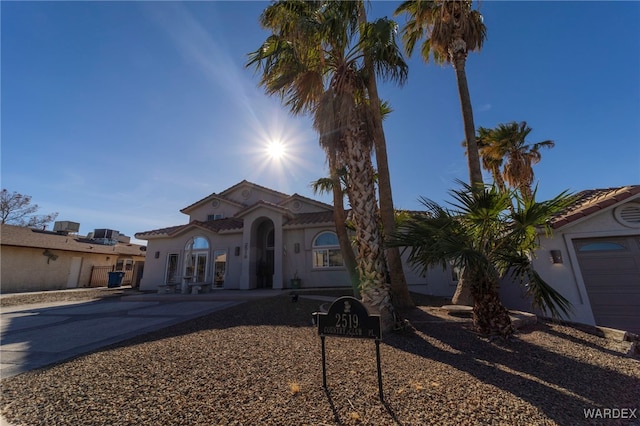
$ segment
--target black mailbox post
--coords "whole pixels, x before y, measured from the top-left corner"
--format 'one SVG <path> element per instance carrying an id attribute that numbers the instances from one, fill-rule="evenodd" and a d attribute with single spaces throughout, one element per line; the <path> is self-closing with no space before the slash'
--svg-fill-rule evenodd
<path id="1" fill-rule="evenodd" d="M 380 341 L 382 337 L 380 315 L 370 315 L 365 306 L 357 299 L 353 297 L 345 296 L 334 301 L 330 306 L 327 313 L 315 313 L 318 329 L 318 333 L 321 337 L 322 355 L 323 383 L 323 388 L 327 390 L 326 374 L 325 336 L 331 336 L 349 338 L 374 339 L 376 346 L 376 352 L 379 392 L 380 400 L 384 402 L 380 357 Z"/>

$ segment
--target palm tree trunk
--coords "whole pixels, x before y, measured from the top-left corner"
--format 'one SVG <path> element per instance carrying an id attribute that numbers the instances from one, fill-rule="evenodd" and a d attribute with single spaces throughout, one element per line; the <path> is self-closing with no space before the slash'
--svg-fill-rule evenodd
<path id="1" fill-rule="evenodd" d="M 378 173 L 378 184 L 380 208 L 380 215 L 383 227 L 383 240 L 394 233 L 396 229 L 394 209 L 386 145 L 386 140 L 382 123 L 381 106 L 378 94 L 376 76 L 371 61 L 370 55 L 365 54 L 364 59 L 365 70 L 368 70 L 367 88 L 373 116 L 374 143 Z M 399 247 L 385 249 L 385 251 L 391 284 L 392 301 L 395 307 L 400 309 L 416 307 L 409 292 L 404 272 Z M 358 18 L 360 26 L 366 23 L 366 14 L 363 2 L 360 0 Z"/>
<path id="2" fill-rule="evenodd" d="M 507 310 L 501 302 L 497 288 L 497 278 L 490 278 L 484 277 L 480 274 L 470 273 L 474 282 L 473 281 L 472 289 L 474 301 L 473 310 L 473 323 L 477 332 L 485 336 L 498 335 L 506 338 L 514 332 L 509 315 Z"/>
<path id="3" fill-rule="evenodd" d="M 467 146 L 467 156 L 470 180 L 470 185 L 473 186 L 483 183 L 479 152 L 475 137 L 475 129 L 472 106 L 468 87 L 465 68 L 466 58 L 466 53 L 457 52 L 453 63 L 456 75 L 464 126 L 465 137 Z"/>
<path id="4" fill-rule="evenodd" d="M 506 193 L 507 191 L 506 185 L 499 168 L 494 168 L 493 170 L 492 168 L 492 173 L 494 181 L 498 188 L 502 193 Z"/>
<path id="5" fill-rule="evenodd" d="M 356 267 L 356 258 L 351 244 L 346 226 L 346 213 L 344 207 L 344 195 L 337 169 L 337 161 L 335 152 L 327 152 L 331 180 L 333 181 L 332 191 L 333 193 L 333 216 L 336 227 L 336 233 L 339 243 L 343 259 L 344 265 L 348 272 L 353 292 L 355 298 L 360 298 L 359 277 Z"/>
<path id="6" fill-rule="evenodd" d="M 475 129 L 472 106 L 467 81 L 465 68 L 466 58 L 466 52 L 458 51 L 454 56 L 453 65 L 456 72 L 460 102 L 462 112 L 467 149 L 467 156 L 470 180 L 470 185 L 473 187 L 483 184 L 479 152 L 475 136 Z M 473 296 L 471 290 L 467 287 L 473 284 L 465 277 L 463 272 L 463 276 L 459 281 L 451 303 L 458 304 L 469 305 L 473 302 L 468 298 Z"/>
<path id="7" fill-rule="evenodd" d="M 356 232 L 357 256 L 357 268 L 360 279 L 360 288 L 363 302 L 371 312 L 380 314 L 383 332 L 391 331 L 395 326 L 395 310 L 391 302 L 390 284 L 386 283 L 383 253 L 382 249 L 379 222 L 376 214 L 377 208 L 373 178 L 373 169 L 371 161 L 371 151 L 361 144 L 362 136 L 358 115 L 354 113 L 345 135 L 345 163 L 349 170 L 349 182 L 348 191 Z"/>
<path id="8" fill-rule="evenodd" d="M 458 278 L 458 283 L 456 287 L 456 290 L 452 298 L 452 303 L 458 305 L 472 306 L 474 301 L 472 292 L 471 287 L 472 283 L 471 278 L 466 270 L 463 270 Z"/>

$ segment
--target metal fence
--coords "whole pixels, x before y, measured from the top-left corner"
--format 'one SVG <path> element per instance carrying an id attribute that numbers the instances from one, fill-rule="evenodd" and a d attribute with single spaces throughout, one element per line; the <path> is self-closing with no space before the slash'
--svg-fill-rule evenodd
<path id="1" fill-rule="evenodd" d="M 89 285 L 92 287 L 103 287 L 108 285 L 109 272 L 115 271 L 115 266 L 111 265 L 112 266 L 93 266 Z M 122 285 L 130 285 L 134 287 L 138 286 L 142 275 L 143 262 L 136 262 L 131 270 L 123 271 L 125 274 L 122 281 Z"/>

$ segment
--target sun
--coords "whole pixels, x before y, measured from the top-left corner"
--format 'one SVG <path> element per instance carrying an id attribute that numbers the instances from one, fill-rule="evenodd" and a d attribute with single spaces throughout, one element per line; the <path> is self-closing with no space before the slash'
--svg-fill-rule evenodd
<path id="1" fill-rule="evenodd" d="M 285 147 L 283 143 L 279 141 L 272 141 L 268 144 L 267 148 L 267 152 L 270 157 L 277 160 L 282 158 L 286 155 L 286 151 Z"/>

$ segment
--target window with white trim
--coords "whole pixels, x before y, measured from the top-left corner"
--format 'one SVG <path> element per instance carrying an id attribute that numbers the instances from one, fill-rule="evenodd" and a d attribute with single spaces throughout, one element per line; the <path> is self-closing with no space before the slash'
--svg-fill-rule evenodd
<path id="1" fill-rule="evenodd" d="M 168 283 L 175 283 L 179 282 L 178 264 L 179 258 L 179 253 L 170 253 L 167 257 L 165 284 Z"/>
<path id="2" fill-rule="evenodd" d="M 337 236 L 334 232 L 326 231 L 317 235 L 313 242 L 313 268 L 320 268 L 343 267 L 343 259 Z"/>

